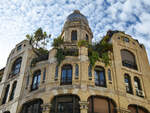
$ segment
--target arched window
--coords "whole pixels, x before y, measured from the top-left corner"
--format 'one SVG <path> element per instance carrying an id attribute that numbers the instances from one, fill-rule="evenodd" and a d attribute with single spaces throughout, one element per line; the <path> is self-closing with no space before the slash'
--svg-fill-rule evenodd
<path id="1" fill-rule="evenodd" d="M 91 96 L 88 100 L 89 103 L 88 108 L 88 113 L 117 113 L 115 109 L 116 107 L 116 106 L 115 102 L 111 99 L 104 97 L 95 96 Z"/>
<path id="2" fill-rule="evenodd" d="M 72 84 L 72 66 L 70 64 L 66 64 L 68 65 L 64 65 L 62 68 L 61 77 L 61 85 L 67 85 Z"/>
<path id="3" fill-rule="evenodd" d="M 75 30 L 74 29 L 71 33 L 71 39 L 72 41 L 76 41 L 77 39 L 77 31 Z"/>
<path id="4" fill-rule="evenodd" d="M 19 73 L 20 71 L 22 59 L 21 57 L 17 59 L 14 63 L 12 67 L 12 69 L 11 73 L 9 77 L 12 77 Z"/>
<path id="5" fill-rule="evenodd" d="M 31 90 L 35 90 L 39 88 L 38 87 L 40 83 L 41 76 L 41 72 L 42 71 L 38 70 L 34 72 L 33 77 L 32 83 Z"/>
<path id="6" fill-rule="evenodd" d="M 35 99 L 37 100 L 34 100 L 30 102 L 28 102 L 23 105 L 21 113 L 42 113 L 42 109 L 41 106 L 43 103 L 44 102 L 40 99 Z"/>
<path id="7" fill-rule="evenodd" d="M 127 50 L 123 50 L 125 49 L 121 50 L 121 51 L 122 65 L 126 67 L 131 68 L 137 70 L 137 66 L 135 57 L 133 53 Z"/>
<path id="8" fill-rule="evenodd" d="M 132 104 L 134 105 L 129 105 L 128 108 L 131 112 L 132 113 L 149 113 L 149 111 L 143 107 L 136 105 Z"/>
<path id="9" fill-rule="evenodd" d="M 79 102 L 80 100 L 78 96 L 74 95 L 63 95 L 59 96 L 54 97 L 54 99 L 52 101 L 51 105 L 52 105 L 50 113 L 80 113 L 80 106 Z"/>
<path id="10" fill-rule="evenodd" d="M 97 66 L 96 65 L 94 72 L 95 70 L 95 85 L 98 86 L 106 87 L 105 73 L 105 71 L 103 67 Z"/>
<path id="11" fill-rule="evenodd" d="M 127 74 L 124 75 L 124 80 L 126 87 L 126 92 L 132 94 L 133 94 L 131 83 L 131 80 L 129 75 Z"/>
<path id="12" fill-rule="evenodd" d="M 134 82 L 136 93 L 137 96 L 142 96 L 143 97 L 144 96 L 142 90 L 140 80 L 138 77 L 134 77 Z"/>
<path id="13" fill-rule="evenodd" d="M 14 97 L 16 87 L 17 83 L 17 82 L 16 80 L 13 84 L 12 89 L 9 100 L 12 100 Z"/>
<path id="14" fill-rule="evenodd" d="M 78 78 L 79 76 L 79 67 L 77 63 L 75 66 L 75 78 Z"/>
<path id="15" fill-rule="evenodd" d="M 8 84 L 6 87 L 3 99 L 2 100 L 2 104 L 5 104 L 7 99 L 8 94 L 10 85 Z"/>

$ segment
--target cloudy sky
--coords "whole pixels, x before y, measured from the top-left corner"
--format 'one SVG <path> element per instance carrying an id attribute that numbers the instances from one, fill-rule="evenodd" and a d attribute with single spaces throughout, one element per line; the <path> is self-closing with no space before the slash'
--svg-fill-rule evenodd
<path id="1" fill-rule="evenodd" d="M 0 68 L 4 67 L 6 63 L 7 58 L 10 52 L 15 46 L 18 43 L 24 39 L 26 34 L 34 32 L 37 28 L 42 27 L 46 31 L 52 35 L 52 38 L 57 37 L 60 33 L 67 16 L 71 13 L 76 9 L 77 9 L 87 17 L 90 26 L 93 32 L 94 36 L 94 40 L 96 40 L 103 36 L 108 29 L 125 31 L 126 33 L 139 40 L 139 42 L 144 44 L 148 52 L 149 60 L 150 58 L 150 4 L 149 0 L 0 0 Z"/>

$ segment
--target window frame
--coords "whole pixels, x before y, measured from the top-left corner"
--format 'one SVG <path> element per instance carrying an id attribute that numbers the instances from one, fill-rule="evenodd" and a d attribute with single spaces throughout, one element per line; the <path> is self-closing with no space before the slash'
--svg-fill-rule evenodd
<path id="1" fill-rule="evenodd" d="M 66 64 L 62 66 L 62 68 L 61 68 L 61 82 L 60 83 L 61 85 L 71 85 L 72 84 L 72 76 L 73 74 L 72 74 L 72 65 L 71 64 Z M 67 73 L 63 75 L 63 73 Z M 70 73 L 71 75 L 68 74 Z M 69 71 L 71 71 L 69 72 Z M 71 73 L 70 72 L 71 72 Z M 70 77 L 69 77 L 70 76 Z"/>
<path id="2" fill-rule="evenodd" d="M 15 81 L 12 86 L 12 89 L 10 94 L 9 101 L 13 100 L 15 93 L 15 92 L 17 85 L 17 81 Z"/>
<path id="3" fill-rule="evenodd" d="M 126 88 L 126 92 L 130 94 L 133 94 L 133 88 L 132 87 L 131 78 L 129 74 L 125 73 L 124 76 L 124 81 Z M 127 82 L 128 80 L 128 84 Z"/>
<path id="4" fill-rule="evenodd" d="M 98 86 L 103 87 L 107 87 L 106 82 L 105 69 L 104 68 L 100 66 L 96 66 L 94 70 L 95 80 L 95 85 Z M 96 77 L 97 77 L 97 78 L 96 79 Z M 96 84 L 96 82 L 97 82 L 97 83 Z M 103 82 L 103 83 L 102 84 L 102 82 Z"/>
<path id="5" fill-rule="evenodd" d="M 32 91 L 33 91 L 39 88 L 40 83 L 41 79 L 41 70 L 38 70 L 34 72 L 32 81 L 31 90 Z"/>
<path id="6" fill-rule="evenodd" d="M 71 41 L 77 41 L 78 40 L 77 35 L 77 30 L 72 30 L 71 33 Z"/>

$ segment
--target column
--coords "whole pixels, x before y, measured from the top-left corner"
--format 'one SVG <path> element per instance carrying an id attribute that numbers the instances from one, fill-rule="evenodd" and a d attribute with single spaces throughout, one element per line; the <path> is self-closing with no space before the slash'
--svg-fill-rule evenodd
<path id="1" fill-rule="evenodd" d="M 49 104 L 42 104 L 41 106 L 43 109 L 42 113 L 50 113 L 51 104 L 47 103 Z"/>
<path id="2" fill-rule="evenodd" d="M 78 102 L 80 103 L 80 109 L 81 113 L 88 113 L 88 104 L 90 104 L 86 101 L 82 101 Z"/>

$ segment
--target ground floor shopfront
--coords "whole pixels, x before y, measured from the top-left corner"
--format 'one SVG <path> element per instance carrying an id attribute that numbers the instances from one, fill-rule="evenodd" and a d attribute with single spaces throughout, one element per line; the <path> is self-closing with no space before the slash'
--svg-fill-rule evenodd
<path id="1" fill-rule="evenodd" d="M 23 104 L 22 106 L 21 113 L 149 113 L 147 109 L 141 106 L 139 106 L 135 104 L 128 105 L 128 109 L 123 111 L 119 111 L 116 102 L 112 99 L 107 97 L 95 95 L 88 97 L 87 101 L 81 101 L 80 97 L 76 95 L 73 95 L 67 94 L 65 95 L 58 95 L 53 97 L 50 103 L 44 104 L 42 99 L 34 99 Z"/>

